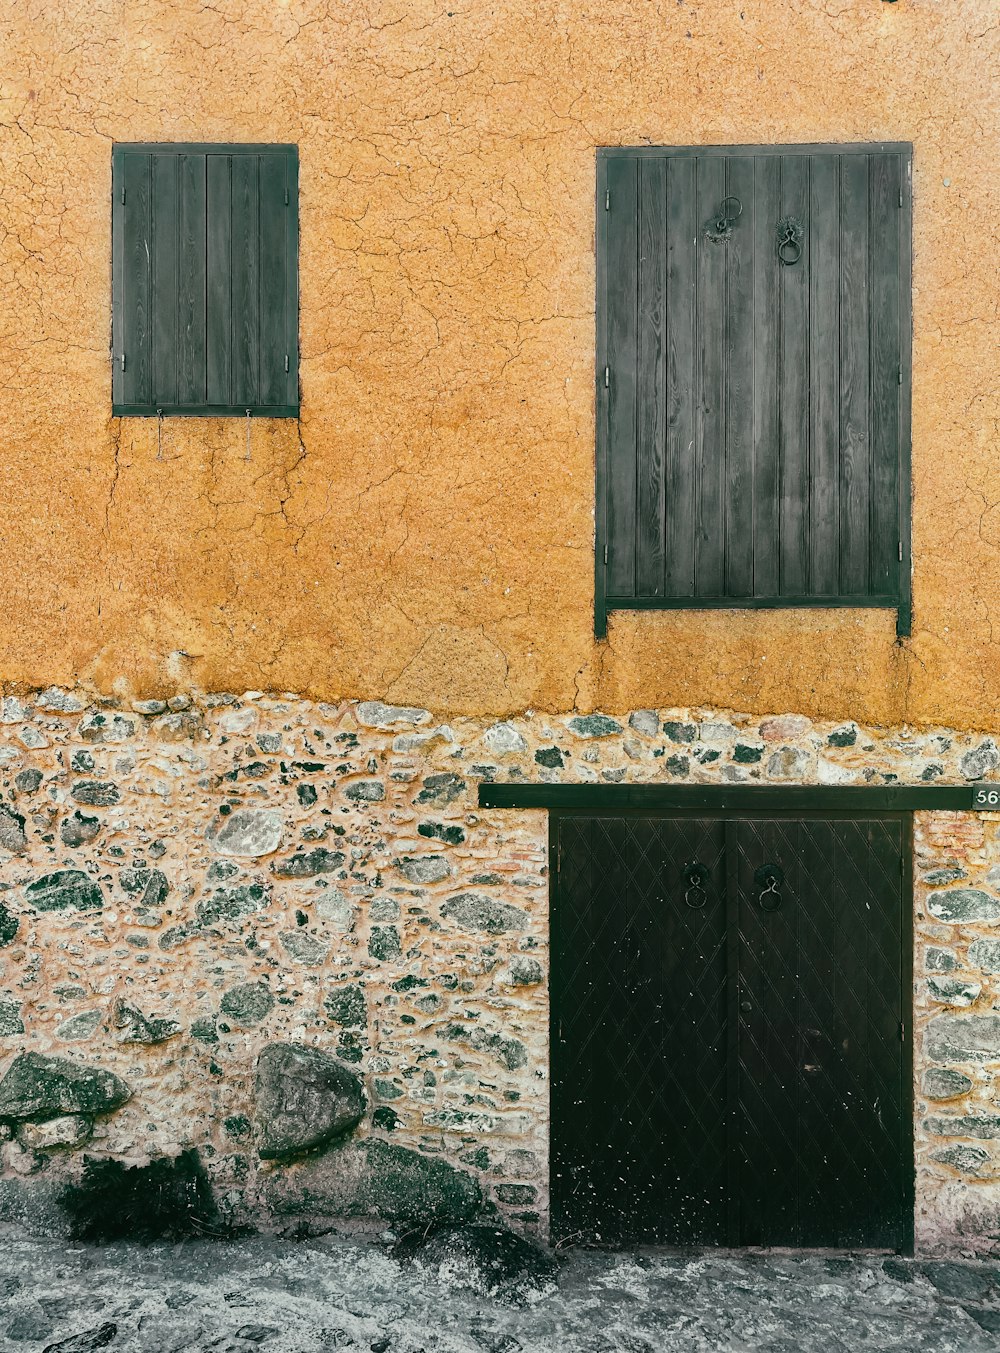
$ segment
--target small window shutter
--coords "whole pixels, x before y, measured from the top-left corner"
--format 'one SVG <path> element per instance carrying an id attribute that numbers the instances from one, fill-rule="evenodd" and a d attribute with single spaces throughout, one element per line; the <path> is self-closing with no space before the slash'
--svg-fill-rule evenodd
<path id="1" fill-rule="evenodd" d="M 297 415 L 297 159 L 294 147 L 118 147 L 114 159 L 114 412 L 124 414 L 187 413 Z"/>
<path id="2" fill-rule="evenodd" d="M 909 292 L 909 156 L 903 148 L 837 147 L 807 151 L 764 147 L 730 153 L 605 151 L 599 203 L 599 478 L 598 631 L 603 608 L 881 604 L 908 612 L 908 536 L 900 494 L 906 442 Z M 790 230 L 793 242 L 779 258 L 779 242 Z"/>

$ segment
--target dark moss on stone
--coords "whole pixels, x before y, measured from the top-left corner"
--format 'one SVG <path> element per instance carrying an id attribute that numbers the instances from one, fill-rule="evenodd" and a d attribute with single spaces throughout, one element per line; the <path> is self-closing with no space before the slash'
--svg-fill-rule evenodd
<path id="1" fill-rule="evenodd" d="M 447 844 L 455 845 L 463 843 L 467 837 L 462 827 L 455 825 L 445 824 L 437 822 L 422 822 L 417 826 L 418 834 L 428 839 L 439 840 Z"/>
<path id="2" fill-rule="evenodd" d="M 213 926 L 221 921 L 236 920 L 264 909 L 269 903 L 269 890 L 261 883 L 256 882 L 227 889 L 219 889 L 208 898 L 201 900 L 196 907 L 196 917 L 202 926 Z"/>
<path id="3" fill-rule="evenodd" d="M 406 974 L 405 976 L 392 983 L 392 990 L 399 992 L 407 992 L 419 987 L 426 987 L 428 984 L 427 979 L 418 977 L 412 974 Z"/>
<path id="4" fill-rule="evenodd" d="M 754 746 L 746 744 L 738 743 L 734 746 L 733 759 L 738 764 L 753 764 L 762 760 L 764 750 L 763 746 Z"/>
<path id="5" fill-rule="evenodd" d="M 467 789 L 467 782 L 454 773 L 446 772 L 427 776 L 423 781 L 423 787 L 416 797 L 416 804 L 449 805 L 461 796 Z"/>
<path id="6" fill-rule="evenodd" d="M 219 1043 L 216 1025 L 216 1016 L 202 1016 L 192 1022 L 190 1029 L 191 1036 L 199 1041 L 207 1043 Z"/>
<path id="7" fill-rule="evenodd" d="M 72 1238 L 89 1243 L 104 1243 L 121 1240 L 149 1241 L 219 1234 L 222 1229 L 209 1183 L 197 1151 L 190 1149 L 173 1159 L 158 1159 L 145 1166 L 129 1167 L 116 1160 L 86 1160 L 81 1182 L 66 1186 L 59 1200 L 69 1217 Z"/>
<path id="8" fill-rule="evenodd" d="M 585 738 L 596 738 L 613 735 L 623 731 L 622 726 L 617 720 L 602 714 L 591 714 L 591 715 L 573 717 L 569 722 L 569 728 L 579 736 Z"/>
<path id="9" fill-rule="evenodd" d="M 292 1043 L 276 1043 L 264 1048 L 258 1059 L 256 1078 L 256 1111 L 259 1153 L 262 1159 L 279 1159 L 313 1150 L 330 1142 L 356 1127 L 364 1115 L 366 1103 L 363 1087 L 357 1076 L 327 1054 L 316 1048 Z"/>
<path id="10" fill-rule="evenodd" d="M 93 771 L 95 767 L 95 761 L 93 756 L 89 751 L 83 750 L 79 750 L 74 752 L 71 758 L 70 765 L 71 770 L 78 773 L 88 773 Z"/>
<path id="11" fill-rule="evenodd" d="M 389 1106 L 384 1105 L 376 1108 L 372 1116 L 373 1126 L 385 1131 L 394 1131 L 401 1121 L 396 1111 Z"/>
<path id="12" fill-rule="evenodd" d="M 245 1141 L 249 1139 L 252 1133 L 252 1121 L 244 1115 L 233 1115 L 226 1117 L 223 1121 L 223 1128 L 227 1136 L 237 1141 Z"/>
<path id="13" fill-rule="evenodd" d="M 296 793 L 300 804 L 304 807 L 311 807 L 316 803 L 318 798 L 317 791 L 313 785 L 309 784 L 299 784 L 296 789 Z"/>
<path id="14" fill-rule="evenodd" d="M 335 1023 L 348 1028 L 364 1027 L 367 1023 L 367 1004 L 363 988 L 355 983 L 338 987 L 328 993 L 324 999 L 324 1007 L 330 1019 Z"/>
<path id="15" fill-rule="evenodd" d="M 565 761 L 564 753 L 556 746 L 545 748 L 540 748 L 536 750 L 534 757 L 535 762 L 540 766 L 551 769 L 563 768 Z"/>
<path id="16" fill-rule="evenodd" d="M 385 798 L 385 788 L 383 783 L 373 780 L 352 782 L 344 790 L 345 797 L 355 802 L 363 803 L 368 802 L 382 802 Z"/>
<path id="17" fill-rule="evenodd" d="M 664 764 L 669 773 L 678 777 L 684 777 L 689 773 L 690 765 L 688 757 L 679 755 L 672 755 L 665 760 Z"/>
<path id="18" fill-rule="evenodd" d="M 857 741 L 858 731 L 855 725 L 849 724 L 834 730 L 828 735 L 827 740 L 828 745 L 841 748 L 855 745 Z"/>
<path id="19" fill-rule="evenodd" d="M 0 1084 L 0 1121 L 34 1120 L 39 1121 L 70 1114 L 97 1115 L 109 1114 L 125 1103 L 133 1094 L 128 1086 L 114 1074 L 101 1068 L 32 1052 L 23 1052 L 14 1060 Z"/>
<path id="20" fill-rule="evenodd" d="M 103 896 L 100 886 L 84 872 L 76 870 L 63 870 L 41 876 L 25 888 L 25 901 L 36 910 L 46 912 L 68 910 L 89 911 L 100 910 L 103 905 Z"/>
<path id="21" fill-rule="evenodd" d="M 182 1026 L 175 1020 L 168 1018 L 147 1016 L 137 1008 L 119 999 L 115 1004 L 112 1019 L 113 1026 L 122 1032 L 122 1042 L 140 1044 L 152 1046 L 160 1044 L 179 1034 Z"/>
<path id="22" fill-rule="evenodd" d="M 19 772 L 15 777 L 14 783 L 18 792 L 29 795 L 35 793 L 41 785 L 43 777 L 41 771 L 36 768 L 28 768 Z"/>
<path id="23" fill-rule="evenodd" d="M 440 1036 L 446 1040 L 463 1043 L 478 1051 L 483 1051 L 501 1063 L 509 1070 L 515 1070 L 527 1065 L 527 1050 L 524 1044 L 515 1038 L 476 1027 L 471 1028 L 454 1022 L 441 1030 Z"/>
<path id="24" fill-rule="evenodd" d="M 119 872 L 119 880 L 125 892 L 137 899 L 137 905 L 146 908 L 157 908 L 163 904 L 170 892 L 170 884 L 165 874 L 160 869 L 124 868 Z"/>
<path id="25" fill-rule="evenodd" d="M 411 1260 L 443 1280 L 470 1288 L 480 1297 L 509 1306 L 520 1307 L 537 1300 L 540 1295 L 553 1289 L 558 1270 L 558 1260 L 552 1252 L 504 1227 L 479 1225 L 441 1227 L 431 1231 L 415 1232 L 405 1237 L 393 1250 L 394 1257 L 404 1262 Z M 526 1189 L 530 1186 L 506 1185 L 497 1188 Z"/>
<path id="26" fill-rule="evenodd" d="M 401 942 L 397 927 L 390 925 L 376 925 L 371 928 L 368 944 L 368 952 L 371 957 L 380 961 L 388 961 L 401 956 Z"/>
<path id="27" fill-rule="evenodd" d="M 4 996 L 0 996 L 0 1037 L 9 1037 L 25 1032 L 22 1017 L 22 1004 Z"/>
<path id="28" fill-rule="evenodd" d="M 19 853 L 24 850 L 27 844 L 27 838 L 25 830 L 25 818 L 6 805 L 0 805 L 0 849 L 12 853 Z"/>
<path id="29" fill-rule="evenodd" d="M 120 802 L 121 795 L 117 786 L 112 782 L 88 780 L 82 780 L 74 783 L 71 790 L 71 795 L 76 802 L 89 806 L 114 806 Z"/>
<path id="30" fill-rule="evenodd" d="M 272 869 L 276 876 L 284 878 L 306 878 L 334 871 L 344 863 L 344 854 L 339 851 L 331 851 L 322 847 L 317 847 L 309 851 L 300 851 L 286 860 L 273 862 Z"/>
<path id="31" fill-rule="evenodd" d="M 79 810 L 75 810 L 70 816 L 64 818 L 60 826 L 60 837 L 63 843 L 72 848 L 78 848 L 96 839 L 101 830 L 101 824 L 98 818 L 82 814 Z"/>
<path id="32" fill-rule="evenodd" d="M 12 913 L 1 900 L 0 902 L 0 949 L 9 946 L 17 935 L 19 927 L 19 918 Z"/>
<path id="33" fill-rule="evenodd" d="M 665 721 L 663 725 L 663 733 L 672 741 L 678 743 L 687 743 L 695 741 L 698 736 L 698 727 L 694 724 L 671 721 Z"/>

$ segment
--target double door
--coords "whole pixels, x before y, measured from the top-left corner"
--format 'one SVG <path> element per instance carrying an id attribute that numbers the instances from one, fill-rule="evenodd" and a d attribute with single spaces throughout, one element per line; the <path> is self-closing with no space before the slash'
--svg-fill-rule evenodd
<path id="1" fill-rule="evenodd" d="M 909 1031 L 910 933 L 907 883 L 910 825 L 906 814 L 721 816 L 563 814 L 552 816 L 555 875 L 552 920 L 552 1226 L 556 1241 L 615 1245 L 630 1243 L 908 1249 L 912 1244 L 913 1164 Z"/>

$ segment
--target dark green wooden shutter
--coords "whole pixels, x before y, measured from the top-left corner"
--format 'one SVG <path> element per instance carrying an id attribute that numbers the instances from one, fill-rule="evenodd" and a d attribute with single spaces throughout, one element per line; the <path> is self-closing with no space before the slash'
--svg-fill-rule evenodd
<path id="1" fill-rule="evenodd" d="M 608 150 L 600 152 L 598 207 L 598 488 L 596 627 L 602 634 L 608 609 L 852 605 L 897 607 L 901 632 L 909 629 L 909 483 L 910 147 L 876 146 Z M 781 262 L 777 245 L 789 229 L 793 239 Z M 725 227 L 714 226 L 728 199 Z"/>
<path id="2" fill-rule="evenodd" d="M 113 412 L 118 415 L 176 414 L 298 416 L 297 286 L 297 152 L 295 146 L 118 145 L 113 155 Z"/>

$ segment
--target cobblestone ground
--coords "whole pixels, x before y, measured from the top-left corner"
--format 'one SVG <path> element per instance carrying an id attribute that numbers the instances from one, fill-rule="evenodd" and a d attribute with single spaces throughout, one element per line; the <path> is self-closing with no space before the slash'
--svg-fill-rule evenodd
<path id="1" fill-rule="evenodd" d="M 110 1353 L 179 1353 L 185 1350 L 297 1353 L 348 1348 L 367 1353 L 638 1353 L 765 1350 L 769 1353 L 839 1353 L 843 1350 L 894 1350 L 969 1353 L 1000 1348 L 1000 1266 L 982 1263 L 776 1255 L 576 1254 L 563 1261 L 557 1285 L 518 1309 L 489 1299 L 469 1271 L 428 1272 L 415 1263 L 400 1264 L 376 1245 L 333 1237 L 299 1242 L 264 1239 L 140 1247 L 122 1244 L 94 1249 L 0 1233 L 0 1349 L 21 1352 L 85 1353 L 106 1347 Z"/>

